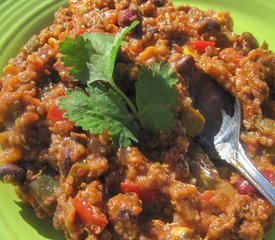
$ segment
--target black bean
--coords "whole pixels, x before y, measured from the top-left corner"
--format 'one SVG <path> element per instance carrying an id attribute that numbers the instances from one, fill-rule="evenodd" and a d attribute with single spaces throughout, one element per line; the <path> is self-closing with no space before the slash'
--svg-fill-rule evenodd
<path id="1" fill-rule="evenodd" d="M 124 9 L 126 10 L 121 10 L 118 15 L 118 22 L 119 26 L 124 27 L 126 27 L 132 24 L 134 21 L 139 20 L 139 18 L 138 13 L 134 10 L 128 9 Z"/>
<path id="2" fill-rule="evenodd" d="M 117 217 L 121 219 L 123 219 L 127 218 L 128 219 L 135 218 L 135 217 L 130 210 L 126 209 L 124 209 L 119 212 Z"/>
<path id="3" fill-rule="evenodd" d="M 60 169 L 61 173 L 65 176 L 67 176 L 72 165 L 71 157 L 71 153 L 72 151 L 70 147 L 66 147 L 63 152 L 61 156 L 61 158 L 59 164 Z"/>
<path id="4" fill-rule="evenodd" d="M 207 19 L 203 28 L 205 30 L 203 31 L 216 32 L 220 32 L 221 30 L 221 25 L 216 21 L 212 19 Z"/>
<path id="5" fill-rule="evenodd" d="M 11 164 L 0 165 L 0 179 L 6 180 L 10 182 L 10 181 L 14 181 L 19 182 L 23 180 L 25 176 L 25 172 L 24 169 L 14 164 L 13 164 L 9 163 Z"/>
<path id="6" fill-rule="evenodd" d="M 187 75 L 191 74 L 194 70 L 195 65 L 195 61 L 193 57 L 191 55 L 188 55 L 184 56 L 180 59 L 176 65 L 176 68 L 177 72 L 183 75 Z"/>
<path id="7" fill-rule="evenodd" d="M 153 0 L 153 3 L 156 5 L 154 6 L 161 7 L 164 5 L 164 1 L 162 0 Z"/>
<path id="8" fill-rule="evenodd" d="M 240 36 L 240 40 L 241 44 L 243 50 L 247 53 L 253 49 L 255 49 L 259 47 L 259 44 L 255 37 L 250 33 L 249 32 L 245 32 Z"/>

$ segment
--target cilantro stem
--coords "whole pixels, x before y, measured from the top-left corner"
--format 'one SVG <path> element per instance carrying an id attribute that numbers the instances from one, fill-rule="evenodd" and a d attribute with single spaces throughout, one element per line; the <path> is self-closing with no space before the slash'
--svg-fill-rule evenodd
<path id="1" fill-rule="evenodd" d="M 132 112 L 136 118 L 137 116 L 138 118 L 138 111 L 136 107 L 130 99 L 114 84 L 111 84 L 113 89 L 119 94 L 121 98 L 125 101 L 132 111 Z"/>

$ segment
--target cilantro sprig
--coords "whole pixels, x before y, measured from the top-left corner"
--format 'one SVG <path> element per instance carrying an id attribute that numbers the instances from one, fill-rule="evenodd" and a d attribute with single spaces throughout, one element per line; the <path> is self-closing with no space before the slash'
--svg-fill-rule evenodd
<path id="1" fill-rule="evenodd" d="M 71 67 L 70 72 L 71 76 L 76 80 L 79 80 L 83 83 L 89 85 L 96 81 L 101 81 L 109 83 L 116 92 L 121 96 L 131 109 L 133 113 L 137 114 L 137 109 L 125 94 L 118 88 L 113 79 L 113 75 L 115 63 L 118 51 L 121 45 L 124 44 L 123 39 L 127 33 L 137 26 L 140 22 L 135 21 L 128 27 L 124 28 L 114 36 L 109 35 L 96 32 L 82 35 L 76 37 L 75 41 L 67 37 L 64 42 L 60 44 L 60 53 L 65 54 L 61 59 L 67 67 Z"/>
<path id="2" fill-rule="evenodd" d="M 139 22 L 135 22 L 130 26 L 123 29 L 114 36 L 98 33 L 89 33 L 81 36 L 77 36 L 75 40 L 68 38 L 60 45 L 60 51 L 63 55 L 62 60 L 67 67 L 70 67 L 70 74 L 75 80 L 87 85 L 85 90 L 80 88 L 72 89 L 67 91 L 67 97 L 60 98 L 59 109 L 66 110 L 65 117 L 74 122 L 85 130 L 98 134 L 108 129 L 112 141 L 116 146 L 123 147 L 127 147 L 133 142 L 138 142 L 138 138 L 141 128 L 143 128 L 154 133 L 160 133 L 170 128 L 174 121 L 174 117 L 173 110 L 176 108 L 178 96 L 176 88 L 177 78 L 170 65 L 162 62 L 160 65 L 154 64 L 149 68 L 143 66 L 140 71 L 136 85 L 136 90 L 135 103 L 128 98 L 118 87 L 113 78 L 113 74 L 118 51 L 120 47 L 124 44 L 123 39 L 127 33 L 133 29 Z"/>

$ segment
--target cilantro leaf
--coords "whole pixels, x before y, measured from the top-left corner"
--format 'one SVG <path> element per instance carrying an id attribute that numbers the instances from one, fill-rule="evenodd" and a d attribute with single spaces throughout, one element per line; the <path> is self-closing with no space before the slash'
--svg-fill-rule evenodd
<path id="1" fill-rule="evenodd" d="M 85 34 L 84 33 L 83 38 L 91 42 L 94 47 L 95 51 L 95 52 L 87 63 L 87 66 L 89 70 L 89 78 L 87 79 L 87 83 L 89 84 L 95 81 L 101 80 L 106 82 L 113 83 L 113 77 L 112 79 L 113 70 L 113 65 L 115 64 L 111 62 L 111 58 L 110 49 L 113 43 L 113 41 L 114 37 L 105 34 L 95 33 L 88 33 L 90 34 Z"/>
<path id="2" fill-rule="evenodd" d="M 76 80 L 78 80 L 85 84 L 89 78 L 89 70 L 87 64 L 90 60 L 91 56 L 95 54 L 94 48 L 92 44 L 89 40 L 86 40 L 82 37 L 76 36 L 75 41 L 74 40 L 70 38 L 66 38 L 64 42 L 60 43 L 60 53 L 64 54 L 64 55 L 61 59 L 64 63 L 64 65 L 68 67 L 72 67 L 70 70 L 70 75 Z"/>
<path id="3" fill-rule="evenodd" d="M 68 90 L 66 99 L 65 97 L 61 98 L 58 107 L 63 110 L 66 110 L 65 117 L 73 121 L 84 130 L 90 131 L 95 134 L 101 133 L 106 129 L 108 129 L 112 141 L 116 146 L 125 147 L 131 145 L 131 141 L 137 142 L 136 133 L 138 132 L 139 128 L 132 115 L 129 113 L 124 101 L 121 98 L 113 89 L 106 89 L 103 85 L 98 83 L 98 84 L 86 88 L 86 92 L 78 87 L 74 90 Z"/>
<path id="4" fill-rule="evenodd" d="M 75 41 L 66 37 L 66 41 L 60 44 L 60 53 L 64 54 L 62 61 L 64 62 L 65 66 L 72 67 L 70 71 L 71 76 L 76 80 L 79 80 L 83 83 L 88 85 L 94 82 L 99 80 L 107 82 L 114 86 L 115 84 L 112 77 L 114 69 L 116 57 L 119 49 L 123 43 L 123 39 L 127 33 L 137 26 L 139 22 L 135 21 L 129 26 L 123 29 L 114 36 L 106 34 L 98 33 L 87 33 L 81 36 L 76 36 Z"/>
<path id="5" fill-rule="evenodd" d="M 175 72 L 173 72 L 171 65 L 167 63 L 161 62 L 159 66 L 157 65 L 159 64 L 152 64 L 151 68 L 152 68 L 154 72 L 161 76 L 162 76 L 162 78 L 166 79 L 167 84 L 171 87 L 177 84 L 178 81 L 177 76 Z"/>
<path id="6" fill-rule="evenodd" d="M 87 64 L 90 72 L 90 77 L 87 84 L 89 84 L 95 81 L 100 80 L 108 82 L 114 85 L 113 78 L 113 73 L 116 59 L 118 51 L 121 46 L 123 42 L 123 39 L 127 33 L 131 31 L 135 27 L 136 27 L 139 22 L 135 21 L 129 26 L 123 29 L 114 36 L 116 37 L 110 36 L 105 34 L 97 33 L 84 34 L 84 39 L 90 40 L 94 46 L 95 52 Z"/>
<path id="7" fill-rule="evenodd" d="M 175 73 L 172 73 L 172 69 L 169 64 L 161 63 L 160 66 L 152 65 L 152 69 L 147 69 L 146 67 L 142 67 L 138 77 L 138 81 L 136 83 L 136 102 L 138 110 L 138 115 L 141 125 L 146 129 L 150 130 L 155 133 L 159 133 L 166 130 L 171 127 L 174 121 L 173 109 L 176 108 L 178 96 L 176 86 L 176 84 L 178 81 Z"/>

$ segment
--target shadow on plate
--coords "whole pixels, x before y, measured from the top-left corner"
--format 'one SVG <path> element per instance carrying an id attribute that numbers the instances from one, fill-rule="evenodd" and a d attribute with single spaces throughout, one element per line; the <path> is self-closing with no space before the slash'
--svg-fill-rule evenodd
<path id="1" fill-rule="evenodd" d="M 28 206 L 25 205 L 20 202 L 14 202 L 21 208 L 20 212 L 19 212 L 22 218 L 32 227 L 37 231 L 39 235 L 46 239 L 53 240 L 65 240 L 64 233 L 63 231 L 59 231 L 53 228 L 52 221 L 48 219 L 38 219 L 35 215 L 34 210 Z"/>

